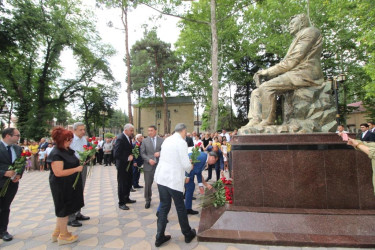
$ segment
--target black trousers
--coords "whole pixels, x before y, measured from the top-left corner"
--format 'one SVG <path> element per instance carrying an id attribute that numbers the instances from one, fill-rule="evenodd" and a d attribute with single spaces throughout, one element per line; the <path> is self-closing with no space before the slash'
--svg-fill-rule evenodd
<path id="1" fill-rule="evenodd" d="M 100 164 L 102 164 L 103 160 L 104 153 L 103 149 L 99 149 L 98 152 L 97 158 L 98 156 L 97 162 Z"/>
<path id="2" fill-rule="evenodd" d="M 133 183 L 132 183 L 134 187 L 139 186 L 140 172 L 139 167 L 132 166 L 133 176 Z"/>
<path id="3" fill-rule="evenodd" d="M 111 154 L 104 154 L 104 162 L 105 166 L 108 166 L 108 164 L 111 165 L 112 164 L 111 159 Z"/>
<path id="4" fill-rule="evenodd" d="M 220 179 L 220 171 L 221 173 L 220 165 L 218 164 L 214 164 L 216 165 L 208 165 L 208 175 L 207 180 L 210 180 L 212 177 L 212 170 L 215 169 L 216 177 L 216 181 Z"/>
<path id="5" fill-rule="evenodd" d="M 126 204 L 129 198 L 131 187 L 132 189 L 132 166 L 129 167 L 129 171 L 127 172 L 126 170 L 127 166 L 119 165 L 121 166 L 116 166 L 117 170 L 118 191 L 119 206 Z"/>
<path id="6" fill-rule="evenodd" d="M 176 209 L 181 230 L 184 235 L 190 234 L 191 228 L 189 223 L 185 206 L 183 196 L 183 192 L 178 191 L 162 185 L 158 185 L 160 200 L 160 208 L 157 223 L 157 232 L 156 239 L 159 239 L 164 236 L 165 231 L 167 223 L 167 217 L 171 207 L 171 200 L 173 199 Z"/>
<path id="7" fill-rule="evenodd" d="M 10 207 L 13 200 L 16 194 L 18 189 L 19 183 L 13 183 L 12 180 L 9 184 L 7 191 L 4 197 L 0 197 L 0 233 L 6 232 L 8 227 L 9 221 Z"/>

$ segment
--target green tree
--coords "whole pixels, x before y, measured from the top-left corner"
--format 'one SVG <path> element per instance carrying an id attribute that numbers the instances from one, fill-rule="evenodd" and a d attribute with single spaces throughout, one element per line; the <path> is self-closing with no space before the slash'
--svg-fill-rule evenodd
<path id="1" fill-rule="evenodd" d="M 171 49 L 171 45 L 162 41 L 157 37 L 156 30 L 149 31 L 145 31 L 144 38 L 134 44 L 131 50 L 132 60 L 133 80 L 139 87 L 146 83 L 149 87 L 153 88 L 153 92 L 156 97 L 159 93 L 163 101 L 164 133 L 170 133 L 169 120 L 168 115 L 167 94 L 169 91 L 173 91 L 176 86 L 176 81 L 178 77 L 178 58 L 176 57 Z"/>
<path id="2" fill-rule="evenodd" d="M 128 14 L 129 8 L 136 7 L 136 2 L 134 1 L 122 0 L 99 0 L 95 1 L 100 5 L 103 4 L 107 7 L 112 8 L 119 8 L 121 11 L 121 20 L 124 28 L 125 34 L 125 41 L 124 39 L 125 45 L 125 60 L 127 71 L 126 75 L 127 89 L 128 109 L 129 122 L 133 124 L 133 119 L 132 110 L 131 103 L 132 105 L 131 98 L 132 86 L 131 71 L 131 67 L 129 47 L 129 35 Z"/>
<path id="3" fill-rule="evenodd" d="M 129 118 L 123 111 L 119 110 L 114 110 L 112 115 L 109 119 L 108 122 L 108 126 L 111 130 L 114 133 L 118 133 L 124 130 L 123 129 L 123 128 L 126 123 L 129 123 Z"/>
<path id="4" fill-rule="evenodd" d="M 107 80 L 112 77 L 105 58 L 113 54 L 113 49 L 101 43 L 91 19 L 93 13 L 80 11 L 80 1 L 64 0 L 58 0 L 37 1 L 21 0 L 17 1 L 9 0 L 0 11 L 0 21 L 6 28 L 1 30 L 2 35 L 8 43 L 0 49 L 0 79 L 7 93 L 15 103 L 15 107 L 18 118 L 17 125 L 24 137 L 38 139 L 48 134 L 51 120 L 54 114 L 53 110 L 62 103 L 72 99 L 76 92 L 80 90 L 84 82 L 96 75 L 100 75 Z M 65 50 L 72 50 L 79 68 L 75 79 L 62 79 L 63 70 L 60 59 L 61 53 Z"/>

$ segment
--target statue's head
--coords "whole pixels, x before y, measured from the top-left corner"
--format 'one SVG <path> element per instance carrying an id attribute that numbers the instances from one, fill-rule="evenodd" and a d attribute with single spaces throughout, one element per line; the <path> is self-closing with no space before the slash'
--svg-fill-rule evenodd
<path id="1" fill-rule="evenodd" d="M 293 35 L 294 35 L 300 31 L 302 29 L 311 26 L 309 19 L 305 14 L 299 14 L 292 17 L 289 26 L 289 32 Z"/>

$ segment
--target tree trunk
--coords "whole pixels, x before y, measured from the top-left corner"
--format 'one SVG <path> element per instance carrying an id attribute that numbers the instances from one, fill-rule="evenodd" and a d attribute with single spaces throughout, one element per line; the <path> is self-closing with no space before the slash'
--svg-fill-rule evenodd
<path id="1" fill-rule="evenodd" d="M 162 79 L 163 78 L 163 74 L 161 72 L 159 75 L 159 85 L 161 92 L 163 102 L 164 124 L 164 134 L 165 134 L 169 133 L 169 124 L 168 111 L 167 100 L 165 95 L 165 91 Z M 155 58 L 156 70 L 158 73 L 159 69 L 159 63 L 157 57 L 157 53 L 155 53 Z"/>
<path id="2" fill-rule="evenodd" d="M 90 136 L 91 138 L 91 127 L 89 121 L 88 106 L 87 102 L 85 98 L 82 98 L 82 100 L 84 104 L 85 108 L 84 115 L 84 122 L 86 127 L 86 131 L 89 137 Z"/>
<path id="3" fill-rule="evenodd" d="M 218 83 L 219 85 L 218 78 L 219 73 L 218 64 L 218 40 L 217 36 L 216 17 L 216 0 L 211 0 L 211 23 L 212 45 L 212 53 L 211 57 L 212 69 L 212 100 L 210 114 L 210 120 L 209 118 L 210 124 L 209 123 L 210 129 L 211 133 L 212 132 L 216 131 L 218 122 Z"/>
<path id="4" fill-rule="evenodd" d="M 127 89 L 128 107 L 128 111 L 129 123 L 133 124 L 133 118 L 131 106 L 131 91 L 132 93 L 131 84 L 131 74 L 130 57 L 128 41 L 128 28 L 127 11 L 127 7 L 123 7 L 122 9 L 123 15 L 123 24 L 125 31 L 125 41 L 126 57 L 127 77 Z"/>

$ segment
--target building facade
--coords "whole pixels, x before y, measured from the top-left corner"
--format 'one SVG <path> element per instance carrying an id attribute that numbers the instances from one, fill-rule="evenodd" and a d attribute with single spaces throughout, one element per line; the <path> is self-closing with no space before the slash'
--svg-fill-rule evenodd
<path id="1" fill-rule="evenodd" d="M 144 134 L 142 135 L 147 136 L 147 130 L 148 126 L 153 125 L 157 127 L 159 136 L 164 134 L 173 132 L 175 126 L 179 123 L 183 123 L 187 126 L 187 130 L 191 132 L 194 130 L 194 109 L 195 105 L 191 96 L 182 96 L 178 97 L 167 97 L 168 113 L 168 120 L 170 131 L 164 131 L 164 112 L 163 105 L 162 101 L 155 101 L 157 102 L 150 101 L 149 104 L 145 104 L 139 105 L 139 99 L 132 104 L 133 108 L 133 121 L 136 133 Z"/>

